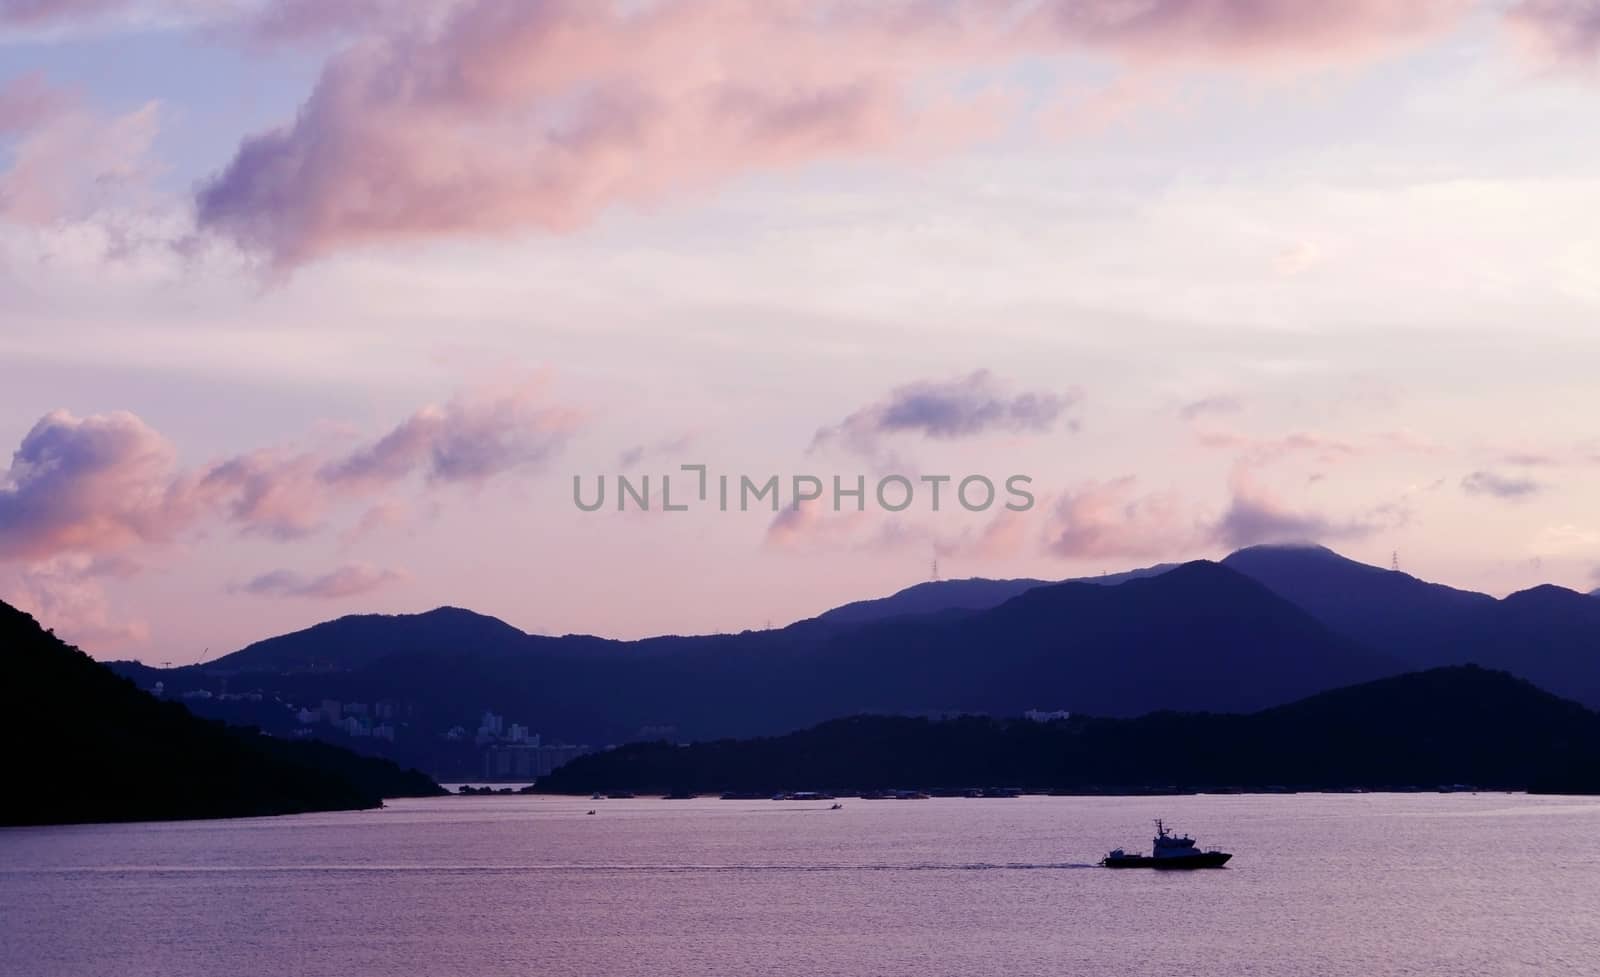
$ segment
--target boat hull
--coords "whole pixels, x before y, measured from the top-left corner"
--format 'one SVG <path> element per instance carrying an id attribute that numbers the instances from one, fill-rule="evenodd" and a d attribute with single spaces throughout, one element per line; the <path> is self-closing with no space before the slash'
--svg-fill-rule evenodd
<path id="1" fill-rule="evenodd" d="M 1102 860 L 1101 865 L 1108 868 L 1149 868 L 1161 870 L 1187 870 L 1223 867 L 1232 857 L 1230 853 L 1218 852 L 1207 852 L 1192 855 L 1161 858 L 1137 855 L 1126 855 L 1118 857 L 1108 857 Z"/>

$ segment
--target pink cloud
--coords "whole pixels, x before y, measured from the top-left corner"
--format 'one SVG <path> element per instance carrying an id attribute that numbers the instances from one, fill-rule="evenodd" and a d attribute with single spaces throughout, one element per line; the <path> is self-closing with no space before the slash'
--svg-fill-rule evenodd
<path id="1" fill-rule="evenodd" d="M 517 467 L 539 464 L 560 447 L 582 420 L 580 411 L 543 404 L 536 384 L 499 390 L 495 395 L 453 399 L 444 404 L 424 407 L 379 440 L 324 465 L 317 474 L 323 482 L 336 486 L 383 485 L 420 470 L 430 482 L 477 482 Z"/>
<path id="2" fill-rule="evenodd" d="M 977 532 L 970 542 L 963 540 L 962 545 L 941 549 L 941 554 L 948 552 L 952 555 L 968 555 L 981 559 L 1002 559 L 1018 556 L 1026 551 L 1037 527 L 1037 513 L 1002 510 Z"/>
<path id="3" fill-rule="evenodd" d="M 1508 12 L 1509 22 L 1537 54 L 1564 65 L 1593 68 L 1600 67 L 1600 3 L 1595 0 L 1522 0 Z"/>
<path id="4" fill-rule="evenodd" d="M 69 551 L 102 552 L 125 548 L 136 543 L 165 541 L 193 517 L 190 499 L 173 482 L 175 451 L 170 443 L 136 416 L 126 411 L 81 418 L 59 409 L 43 416 L 23 438 L 0 484 L 0 559 L 34 559 Z"/>
<path id="5" fill-rule="evenodd" d="M 271 0 L 243 13 L 232 27 L 251 39 L 269 42 L 293 42 L 325 35 L 354 33 L 386 22 L 392 24 L 404 22 L 409 15 L 426 12 L 429 5 L 401 0 Z"/>
<path id="6" fill-rule="evenodd" d="M 1229 481 L 1229 503 L 1215 516 L 1187 502 L 1175 492 L 1140 493 L 1133 477 L 1089 484 L 1059 497 L 1053 505 L 1045 548 L 1059 557 L 1177 558 L 1219 546 L 1231 549 L 1264 543 L 1323 542 L 1360 538 L 1405 521 L 1409 514 L 1396 505 L 1375 505 L 1355 517 L 1341 518 L 1291 504 L 1261 482 L 1247 462 L 1238 465 Z"/>
<path id="7" fill-rule="evenodd" d="M 785 507 L 772 518 L 765 535 L 766 546 L 793 551 L 913 552 L 994 560 L 1040 553 L 1068 560 L 1179 559 L 1225 547 L 1231 549 L 1264 543 L 1327 542 L 1361 538 L 1405 522 L 1411 514 L 1400 504 L 1373 505 L 1350 517 L 1338 517 L 1293 504 L 1262 484 L 1248 467 L 1240 465 L 1230 479 L 1227 505 L 1220 511 L 1190 501 L 1175 490 L 1144 492 L 1135 476 L 1088 482 L 1045 499 L 1028 512 L 998 511 L 978 519 L 964 518 L 953 524 L 936 516 L 886 513 L 879 510 L 833 512 L 827 504 L 812 503 Z"/>
<path id="8" fill-rule="evenodd" d="M 1104 482 L 1092 482 L 1061 495 L 1051 507 L 1045 545 L 1050 554 L 1064 558 L 1161 557 L 1192 550 L 1202 537 L 1195 518 L 1175 492 L 1140 494 L 1135 477 L 1128 476 Z"/>
<path id="9" fill-rule="evenodd" d="M 1024 551 L 1039 525 L 1038 511 L 1016 512 L 1000 508 L 991 515 L 973 517 L 947 514 L 942 522 L 933 514 L 892 513 L 870 508 L 861 512 L 846 505 L 842 511 L 833 511 L 827 499 L 782 507 L 769 523 L 763 541 L 768 548 L 791 551 L 850 551 L 875 553 L 916 551 L 941 557 L 965 557 L 987 560 L 1010 558 Z"/>
<path id="10" fill-rule="evenodd" d="M 404 573 L 363 564 L 348 564 L 312 578 L 291 570 L 275 570 L 256 577 L 236 589 L 241 592 L 257 596 L 322 599 L 326 600 L 339 599 L 367 594 L 395 582 L 407 579 Z"/>
<path id="11" fill-rule="evenodd" d="M 148 642 L 151 630 L 146 622 L 138 619 L 123 619 L 111 606 L 99 579 L 107 575 L 118 575 L 120 569 L 83 556 L 66 556 L 11 570 L 0 570 L 0 591 L 8 602 L 35 617 L 42 625 L 55 631 L 65 640 L 104 653 L 135 648 Z"/>
<path id="12" fill-rule="evenodd" d="M 0 0 L 0 24 L 23 26 L 37 26 L 95 17 L 111 10 L 127 5 L 127 0 Z"/>
<path id="13" fill-rule="evenodd" d="M 886 398 L 854 412 L 838 424 L 818 430 L 809 449 L 815 450 L 837 442 L 865 455 L 877 454 L 880 439 L 900 434 L 914 434 L 938 440 L 952 440 L 994 433 L 1040 433 L 1053 428 L 1082 399 L 1079 392 L 1026 391 L 1013 393 L 988 370 L 979 370 L 951 380 L 920 381 L 895 388 Z"/>
<path id="14" fill-rule="evenodd" d="M 405 524 L 411 516 L 411 510 L 405 503 L 392 499 L 384 499 L 367 508 L 355 525 L 341 536 L 341 542 L 345 545 L 351 545 L 376 533 Z"/>
<path id="15" fill-rule="evenodd" d="M 1461 488 L 1468 494 L 1495 498 L 1510 501 L 1523 501 L 1543 491 L 1547 487 L 1536 480 L 1524 476 L 1508 475 L 1494 471 L 1480 470 L 1470 473 L 1461 480 Z"/>
<path id="16" fill-rule="evenodd" d="M 319 529 L 324 515 L 332 500 L 331 495 L 317 475 L 319 461 L 314 455 L 261 449 L 209 466 L 188 488 L 197 497 L 224 505 L 231 520 L 247 532 L 285 540 L 311 535 Z"/>
<path id="17" fill-rule="evenodd" d="M 1243 407 L 1242 403 L 1237 397 L 1230 395 L 1213 395 L 1183 404 L 1178 411 L 1180 417 L 1187 421 L 1192 421 L 1204 416 L 1223 414 L 1234 414 L 1240 412 Z"/>
<path id="18" fill-rule="evenodd" d="M 216 516 L 242 531 L 280 539 L 303 537 L 321 529 L 328 510 L 339 501 L 364 499 L 416 474 L 427 483 L 481 481 L 509 471 L 540 464 L 564 444 L 581 420 L 576 410 L 540 404 L 528 388 L 518 387 L 423 408 L 383 437 L 341 455 L 261 449 L 188 471 L 178 471 L 173 445 L 133 414 L 123 412 L 79 418 L 62 409 L 48 414 L 24 437 L 0 483 L 0 560 L 38 560 L 64 553 L 105 554 L 145 543 L 164 543 Z"/>
<path id="19" fill-rule="evenodd" d="M 616 466 L 621 470 L 628 470 L 634 468 L 648 458 L 664 457 L 670 462 L 678 462 L 700 436 L 697 431 L 673 437 L 660 439 L 656 441 L 636 444 L 619 453 Z"/>
<path id="20" fill-rule="evenodd" d="M 1137 59 L 1317 58 L 1363 52 L 1434 29 L 1463 7 L 1461 0 L 1355 0 L 1309 5 L 1297 0 L 1056 0 L 1041 5 L 1017 0 L 882 3 L 863 0 L 669 0 L 648 4 L 464 0 L 436 27 L 407 26 L 353 45 L 331 61 L 292 124 L 245 139 L 230 163 L 197 196 L 199 222 L 286 268 L 356 243 L 442 235 L 568 230 L 619 204 L 641 204 L 712 187 L 743 174 L 832 158 L 966 141 L 995 124 L 993 102 L 959 93 L 956 75 L 1021 57 L 1095 52 Z"/>
<path id="21" fill-rule="evenodd" d="M 38 225 L 90 211 L 129 185 L 139 185 L 150 173 L 149 152 L 159 127 L 159 107 L 153 102 L 119 116 L 107 117 L 90 110 L 69 92 L 49 85 L 40 75 L 30 73 L 0 85 L 0 137 L 12 138 L 7 166 L 0 170 L 0 218 Z"/>
<path id="22" fill-rule="evenodd" d="M 450 0 L 289 0 L 53 0 L 0 0 L 0 26 L 24 29 L 48 29 L 55 33 L 82 27 L 102 32 L 108 28 L 147 29 L 151 26 L 194 29 L 210 35 L 250 42 L 286 43 L 354 33 L 383 25 L 393 25 L 438 14 Z"/>
<path id="23" fill-rule="evenodd" d="M 1313 432 L 1296 432 L 1274 437 L 1264 437 L 1219 429 L 1199 430 L 1195 435 L 1200 443 L 1207 447 L 1239 452 L 1253 465 L 1260 466 L 1298 455 L 1309 456 L 1319 464 L 1332 465 L 1367 454 L 1371 449 L 1345 439 Z"/>
<path id="24" fill-rule="evenodd" d="M 1376 51 L 1437 30 L 1475 6 L 1472 0 L 1342 0 L 1328 4 L 1299 0 L 1148 0 L 1132 3 L 1121 0 L 1046 0 L 1029 21 L 1064 39 L 1149 56 L 1204 58 L 1223 52 L 1239 57 L 1277 58 L 1329 57 Z"/>
<path id="25" fill-rule="evenodd" d="M 12 78 L 0 85 L 0 136 L 14 135 L 31 131 L 66 113 L 74 105 L 74 100 L 65 92 L 50 85 L 40 73 L 31 73 Z"/>
<path id="26" fill-rule="evenodd" d="M 851 509 L 835 512 L 819 502 L 807 502 L 797 505 L 785 504 L 771 520 L 765 534 L 765 544 L 773 548 L 795 550 L 859 545 L 859 533 L 871 521 L 868 514 Z"/>
<path id="27" fill-rule="evenodd" d="M 1380 529 L 1398 513 L 1380 508 L 1364 518 L 1340 519 L 1290 505 L 1257 480 L 1247 468 L 1240 466 L 1231 479 L 1232 498 L 1228 508 L 1210 529 L 1216 541 L 1230 548 L 1273 543 L 1325 542 L 1369 536 Z"/>

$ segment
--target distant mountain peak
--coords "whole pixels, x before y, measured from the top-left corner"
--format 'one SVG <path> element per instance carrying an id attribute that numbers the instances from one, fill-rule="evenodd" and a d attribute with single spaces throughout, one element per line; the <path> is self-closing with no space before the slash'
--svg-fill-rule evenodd
<path id="1" fill-rule="evenodd" d="M 1308 543 L 1293 543 L 1264 544 L 1242 548 L 1222 559 L 1222 563 L 1229 566 L 1290 564 L 1358 569 L 1366 572 L 1379 573 L 1393 573 L 1390 569 L 1360 562 L 1323 545 Z"/>
<path id="2" fill-rule="evenodd" d="M 297 631 L 262 640 L 202 666 L 207 670 L 286 671 L 358 668 L 391 654 L 426 650 L 448 652 L 519 648 L 530 636 L 501 619 L 447 604 L 421 613 L 348 615 Z"/>
<path id="3" fill-rule="evenodd" d="M 493 622 L 510 627 L 515 627 L 499 618 L 466 608 L 453 605 L 441 605 L 430 610 L 409 615 L 403 614 L 394 616 L 424 618 L 475 620 Z"/>
<path id="4" fill-rule="evenodd" d="M 1220 563 L 1215 561 L 1202 559 L 1179 564 L 1160 577 L 1149 579 L 1160 579 L 1164 577 L 1172 579 L 1182 579 L 1185 575 L 1193 577 L 1202 576 L 1211 576 L 1218 577 L 1225 576 L 1235 578 L 1239 576 L 1235 571 L 1229 570 Z"/>
<path id="5" fill-rule="evenodd" d="M 1048 585 L 1048 581 L 1027 578 L 1015 579 L 973 578 L 918 582 L 886 597 L 852 602 L 826 611 L 811 620 L 838 625 L 851 625 L 897 617 L 951 611 L 975 611 L 988 609 L 1031 589 Z"/>
<path id="6" fill-rule="evenodd" d="M 1247 574 L 1220 562 L 1208 560 L 1196 560 L 1174 566 L 1160 574 L 1128 580 L 1118 586 L 1149 588 L 1153 590 L 1186 588 L 1202 582 L 1217 586 L 1227 586 L 1261 591 L 1261 585 Z"/>
<path id="7" fill-rule="evenodd" d="M 1233 554 L 1263 552 L 1292 552 L 1313 553 L 1341 559 L 1348 559 L 1327 546 L 1311 541 L 1290 541 L 1283 542 L 1258 544 L 1242 548 Z"/>
<path id="8" fill-rule="evenodd" d="M 1493 597 L 1425 581 L 1408 574 L 1355 561 L 1322 546 L 1285 547 L 1270 546 L 1245 548 L 1223 559 L 1223 564 L 1255 579 L 1267 588 L 1312 613 L 1326 625 L 1373 648 L 1419 666 L 1446 663 L 1438 660 L 1442 636 L 1456 633 L 1463 621 L 1462 615 L 1494 606 Z"/>
<path id="9" fill-rule="evenodd" d="M 1594 596 L 1594 593 L 1585 595 L 1573 590 L 1553 584 L 1542 584 L 1508 595 L 1503 601 L 1508 604 L 1527 603 L 1544 603 L 1566 601 L 1574 597 Z"/>

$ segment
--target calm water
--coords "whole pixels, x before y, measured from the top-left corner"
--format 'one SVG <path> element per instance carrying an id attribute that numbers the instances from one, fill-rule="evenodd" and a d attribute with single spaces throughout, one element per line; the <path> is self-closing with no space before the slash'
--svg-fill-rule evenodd
<path id="1" fill-rule="evenodd" d="M 814 803 L 451 797 L 395 803 L 386 811 L 259 820 L 0 830 L 0 974 L 34 977 L 284 975 L 622 975 L 1030 975 L 1035 974 L 1536 975 L 1600 973 L 1600 802 L 1500 795 L 1303 795 L 1114 799 L 1030 798 L 1004 800 L 846 801 L 838 813 Z M 1116 872 L 1089 867 L 1109 846 L 1144 846 L 1155 815 L 1237 855 L 1229 869 L 1196 873 Z"/>

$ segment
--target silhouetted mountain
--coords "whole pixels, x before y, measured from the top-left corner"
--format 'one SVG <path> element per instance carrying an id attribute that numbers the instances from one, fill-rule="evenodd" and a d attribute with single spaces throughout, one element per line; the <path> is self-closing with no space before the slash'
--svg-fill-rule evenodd
<path id="1" fill-rule="evenodd" d="M 6 774 L 12 785 L 0 807 L 0 824 L 27 824 L 248 816 L 381 806 L 382 797 L 438 793 L 438 785 L 414 771 L 320 743 L 288 743 L 194 717 L 179 703 L 159 701 L 39 627 L 30 616 L 0 601 L 0 736 L 8 746 Z"/>
<path id="2" fill-rule="evenodd" d="M 1495 604 L 1493 597 L 1418 580 L 1408 574 L 1359 563 L 1320 546 L 1258 546 L 1238 551 L 1223 560 L 1223 564 L 1252 578 L 1304 609 L 1330 628 L 1418 668 L 1461 661 L 1439 648 L 1439 635 L 1453 630 L 1468 612 Z"/>
<path id="3" fill-rule="evenodd" d="M 902 618 L 866 625 L 833 640 L 812 662 L 815 694 L 830 693 L 833 711 L 965 711 L 1015 715 L 1029 708 L 1064 709 L 1107 715 L 1134 715 L 1155 709 L 1242 711 L 1279 703 L 1317 691 L 1399 671 L 1397 665 L 1336 634 L 1257 583 L 1218 564 L 1199 562 L 1109 587 L 1075 582 L 1033 588 L 994 609 L 954 619 Z"/>
<path id="4" fill-rule="evenodd" d="M 797 789 L 864 791 L 896 787 L 935 789 L 1009 785 L 1032 789 L 1095 791 L 1292 787 L 1338 789 L 1428 787 L 1462 784 L 1501 789 L 1551 786 L 1591 791 L 1600 785 L 1600 716 L 1504 673 L 1461 666 L 1405 675 L 1320 694 L 1289 705 L 1240 716 L 1163 713 L 1123 720 L 1079 717 L 1048 723 L 970 717 L 944 721 L 886 717 L 851 717 L 775 738 L 701 743 L 686 747 L 663 743 L 635 744 L 576 760 L 540 782 L 539 789 L 557 794 L 608 791 L 772 792 Z"/>
<path id="5" fill-rule="evenodd" d="M 1600 706 L 1600 602 L 1587 595 L 1555 586 L 1545 585 L 1510 595 L 1504 599 L 1476 609 L 1437 636 L 1434 656 L 1505 669 L 1553 692 L 1593 706 Z"/>
<path id="6" fill-rule="evenodd" d="M 1587 595 L 1553 586 L 1538 587 L 1497 601 L 1490 596 L 1428 583 L 1402 573 L 1361 564 L 1319 547 L 1284 546 L 1244 549 L 1223 561 L 1309 611 L 1326 625 L 1414 667 L 1470 663 L 1509 671 L 1555 693 L 1600 708 L 1600 604 Z"/>
<path id="7" fill-rule="evenodd" d="M 812 620 L 833 624 L 856 624 L 902 616 L 935 613 L 950 610 L 984 610 L 994 607 L 1027 590 L 1046 585 L 1048 581 L 1027 578 L 1002 580 L 970 578 L 959 580 L 929 581 L 906 588 L 888 597 L 851 602 L 818 615 Z"/>
<path id="8" fill-rule="evenodd" d="M 924 582 L 911 586 L 887 597 L 853 602 L 825 612 L 810 620 L 830 624 L 858 624 L 895 617 L 939 613 L 955 610 L 973 611 L 990 609 L 1031 589 L 1063 582 L 1075 582 L 1112 585 L 1164 573 L 1178 564 L 1162 564 L 1149 567 L 1068 581 L 1050 581 L 1027 578 L 1000 580 L 981 578 Z"/>
<path id="9" fill-rule="evenodd" d="M 576 636 L 557 638 L 523 635 L 501 623 L 452 611 L 408 617 L 351 617 L 256 645 L 204 668 L 163 673 L 171 688 L 200 687 L 224 672 L 237 687 L 261 687 L 296 702 L 389 700 L 415 705 L 414 724 L 440 732 L 459 723 L 469 729 L 486 708 L 570 742 L 608 743 L 633 738 L 643 727 L 666 727 L 691 737 L 775 733 L 858 712 L 1016 714 L 1035 707 L 1128 716 L 1160 708 L 1229 711 L 1253 709 L 1399 670 L 1393 663 L 1328 630 L 1303 611 L 1247 578 L 1217 564 L 1198 563 L 1113 586 L 1077 582 L 1036 587 L 992 609 L 890 617 L 853 626 L 806 622 L 775 631 L 623 642 Z M 336 671 L 307 669 L 339 661 L 358 664 Z M 277 674 L 244 672 L 250 664 L 281 669 Z"/>
<path id="10" fill-rule="evenodd" d="M 441 607 L 419 615 L 351 615 L 255 643 L 209 663 L 211 669 L 246 671 L 306 671 L 359 668 L 389 655 L 420 651 L 470 650 L 474 652 L 520 651 L 527 634 L 498 619 L 459 608 Z"/>

